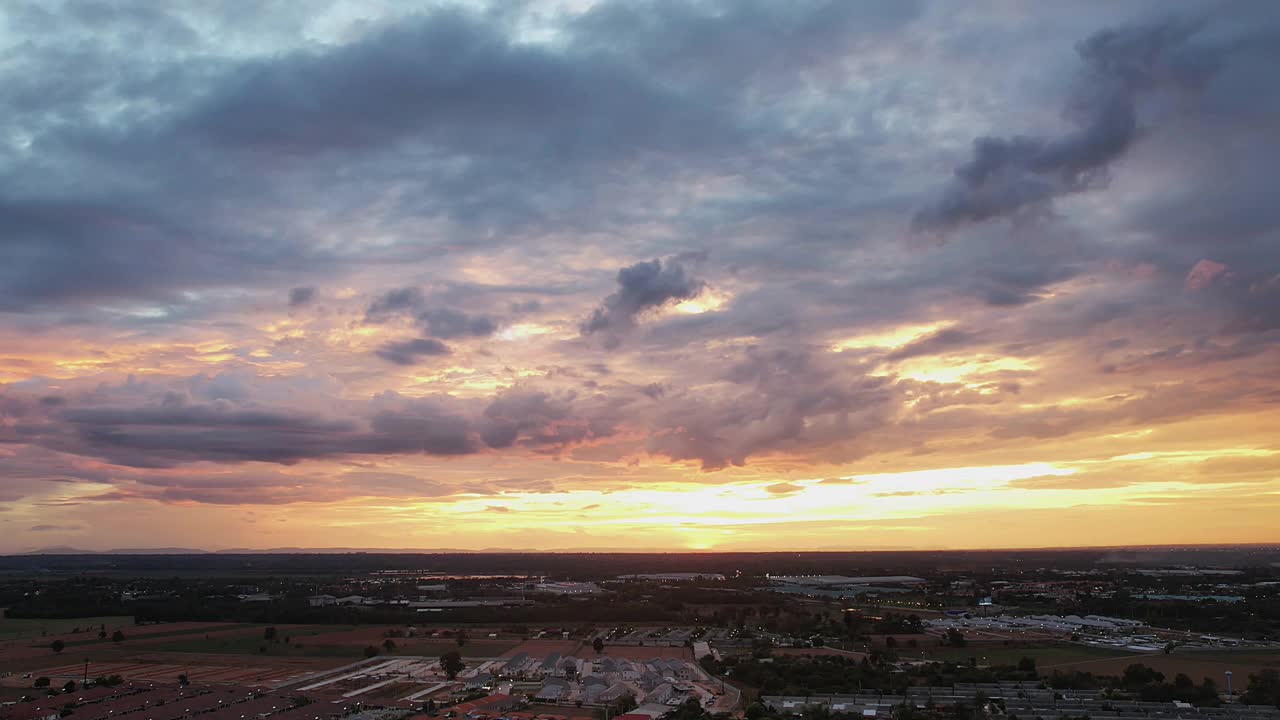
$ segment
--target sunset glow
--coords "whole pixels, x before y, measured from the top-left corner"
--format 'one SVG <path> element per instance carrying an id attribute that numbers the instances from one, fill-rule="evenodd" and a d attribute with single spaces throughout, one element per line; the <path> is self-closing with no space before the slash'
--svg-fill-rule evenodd
<path id="1" fill-rule="evenodd" d="M 323 23 L 298 3 L 255 23 L 194 5 L 106 17 L 18 4 L 0 10 L 0 42 L 17 61 L 0 69 L 9 94 L 0 143 L 0 472 L 0 552 L 69 547 L 735 550 L 1021 547 L 1280 542 L 1280 207 L 1275 203 L 1276 99 L 1255 84 L 1276 68 L 1273 6 L 1148 2 L 1026 7 L 939 2 L 633 3 L 328 3 Z"/>

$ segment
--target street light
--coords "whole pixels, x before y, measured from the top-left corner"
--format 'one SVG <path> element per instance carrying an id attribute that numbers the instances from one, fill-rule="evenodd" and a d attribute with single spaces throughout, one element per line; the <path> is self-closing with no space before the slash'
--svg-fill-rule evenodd
<path id="1" fill-rule="evenodd" d="M 1228 698 L 1229 702 L 1233 698 L 1232 681 L 1232 671 L 1228 670 L 1225 673 L 1227 682 Z"/>

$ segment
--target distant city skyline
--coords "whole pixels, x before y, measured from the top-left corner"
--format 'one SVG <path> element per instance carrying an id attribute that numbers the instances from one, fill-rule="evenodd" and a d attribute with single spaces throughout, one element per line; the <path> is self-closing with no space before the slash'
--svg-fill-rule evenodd
<path id="1" fill-rule="evenodd" d="M 0 95 L 0 484 L 0 554 L 47 548 L 370 548 L 674 551 L 1092 547 L 1280 542 L 1280 203 L 1275 203 L 1280 5 L 1270 2 L 954 3 L 937 0 L 661 3 L 597 1 L 264 4 L 248 16 L 237 3 L 51 3 L 21 0 L 0 6 Z"/>

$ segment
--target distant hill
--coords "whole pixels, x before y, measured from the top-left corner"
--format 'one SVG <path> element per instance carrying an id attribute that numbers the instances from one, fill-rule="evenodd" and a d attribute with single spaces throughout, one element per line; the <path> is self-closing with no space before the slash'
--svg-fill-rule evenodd
<path id="1" fill-rule="evenodd" d="M 124 548 L 101 551 L 88 550 L 64 546 L 56 546 L 19 553 L 19 555 L 192 555 L 207 554 L 205 550 L 185 548 Z"/>

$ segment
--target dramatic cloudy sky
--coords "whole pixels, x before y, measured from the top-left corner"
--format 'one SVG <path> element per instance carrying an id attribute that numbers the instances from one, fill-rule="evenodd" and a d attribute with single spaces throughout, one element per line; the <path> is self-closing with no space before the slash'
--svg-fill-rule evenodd
<path id="1" fill-rule="evenodd" d="M 731 549 L 1025 546 L 1280 541 L 1280 5 L 1274 2 L 758 1 L 537 0 L 464 3 L 87 0 L 9 0 L 0 10 L 0 552 L 43 547 L 314 547 Z"/>

